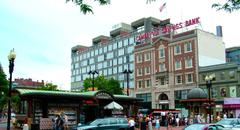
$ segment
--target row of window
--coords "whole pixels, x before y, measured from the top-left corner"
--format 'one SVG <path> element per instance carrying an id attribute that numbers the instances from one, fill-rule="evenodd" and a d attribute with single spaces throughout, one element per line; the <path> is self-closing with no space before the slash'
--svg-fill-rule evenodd
<path id="1" fill-rule="evenodd" d="M 225 71 L 227 72 L 223 71 L 214 73 L 215 75 L 215 81 L 221 81 L 230 79 L 231 80 L 235 79 L 236 72 L 233 70 L 229 71 Z M 201 74 L 200 78 L 201 76 L 201 82 L 205 82 L 205 78 L 207 74 Z"/>
<path id="2" fill-rule="evenodd" d="M 184 44 L 185 49 L 184 50 L 185 53 L 192 52 L 192 43 L 190 42 L 188 42 Z M 160 46 L 159 49 L 159 58 L 165 58 L 165 48 L 164 46 Z M 174 48 L 174 54 L 177 55 L 181 54 L 182 50 L 181 52 L 181 47 L 180 45 L 176 45 Z M 147 61 L 151 60 L 151 54 L 152 53 L 148 52 L 144 54 L 144 61 Z M 137 63 L 141 63 L 143 60 L 142 54 L 137 54 Z"/>
<path id="3" fill-rule="evenodd" d="M 72 76 L 76 75 L 87 74 L 89 74 L 87 73 L 91 70 L 96 70 L 100 73 L 98 74 L 102 74 L 106 76 L 107 75 L 117 74 L 121 73 L 125 70 L 128 69 L 133 70 L 133 64 L 123 64 L 125 65 L 121 65 L 113 67 L 112 66 L 108 68 L 104 69 L 95 69 L 95 65 L 91 65 L 91 66 L 84 67 L 77 69 L 72 70 Z"/>
<path id="4" fill-rule="evenodd" d="M 130 45 L 134 45 L 135 42 L 134 37 L 131 37 L 131 38 L 123 40 L 123 41 L 116 42 L 107 44 L 106 46 L 102 47 L 94 48 L 93 49 L 80 54 L 79 57 L 77 57 L 73 59 L 74 61 L 75 62 L 90 58 L 91 57 L 97 56 L 102 54 L 105 53 L 110 52 L 114 50 L 115 50 L 119 49 L 118 50 L 123 47 L 131 48 L 132 49 L 128 50 L 128 53 L 132 53 L 133 51 L 133 46 L 128 46 Z M 121 55 L 121 52 L 120 53 Z"/>
<path id="5" fill-rule="evenodd" d="M 183 75 L 179 75 L 181 74 L 175 76 L 175 83 L 176 85 L 181 84 L 183 83 L 183 79 L 184 77 L 185 78 L 185 82 L 186 84 L 191 83 L 193 83 L 194 79 L 193 81 L 193 73 L 188 73 L 190 74 L 185 74 L 185 76 L 183 77 Z M 146 89 L 147 88 L 151 86 L 151 79 L 145 79 L 147 80 L 142 81 L 144 80 L 138 80 L 137 83 L 137 88 L 141 89 L 141 87 L 142 89 L 144 85 Z M 167 82 L 169 81 L 164 77 L 161 78 L 160 77 L 158 81 L 157 79 L 158 84 L 163 85 L 168 84 Z"/>

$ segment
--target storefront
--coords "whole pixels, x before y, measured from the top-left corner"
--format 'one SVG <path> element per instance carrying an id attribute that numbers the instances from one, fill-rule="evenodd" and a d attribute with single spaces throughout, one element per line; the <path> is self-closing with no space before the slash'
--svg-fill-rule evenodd
<path id="1" fill-rule="evenodd" d="M 227 117 L 232 118 L 240 117 L 240 98 L 224 98 L 224 102 L 223 109 L 225 114 L 227 114 Z"/>
<path id="2" fill-rule="evenodd" d="M 18 117 L 19 120 L 23 120 L 30 125 L 34 124 L 38 124 L 40 128 L 43 127 L 47 128 L 52 127 L 52 120 L 57 114 L 62 115 L 67 115 L 68 117 L 69 125 L 74 125 L 78 123 L 85 123 L 100 117 L 109 116 L 117 112 L 109 110 L 104 109 L 104 105 L 105 106 L 113 101 L 114 101 L 121 105 L 123 108 L 122 112 L 116 114 L 125 114 L 123 115 L 135 114 L 135 110 L 139 109 L 137 108 L 138 104 L 143 100 L 123 95 L 113 95 L 105 91 L 92 91 L 80 93 L 78 92 L 49 91 L 48 91 L 27 89 L 16 89 L 13 94 L 18 94 L 21 99 L 21 102 L 19 106 Z"/>

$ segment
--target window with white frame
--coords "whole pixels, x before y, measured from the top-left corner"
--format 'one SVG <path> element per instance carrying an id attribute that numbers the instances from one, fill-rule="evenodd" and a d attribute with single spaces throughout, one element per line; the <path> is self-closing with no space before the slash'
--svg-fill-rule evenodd
<path id="1" fill-rule="evenodd" d="M 189 59 L 185 59 L 185 68 L 192 68 L 193 66 L 192 62 L 192 58 L 187 58 Z"/>
<path id="2" fill-rule="evenodd" d="M 150 61 L 151 57 L 151 53 L 149 52 L 147 53 L 145 53 L 144 56 L 144 60 L 146 61 Z"/>
<path id="3" fill-rule="evenodd" d="M 162 72 L 166 70 L 165 65 L 165 63 L 160 63 L 159 66 L 159 72 Z"/>
<path id="4" fill-rule="evenodd" d="M 138 68 L 137 71 L 137 76 L 142 76 L 142 68 Z"/>
<path id="5" fill-rule="evenodd" d="M 192 43 L 191 42 L 187 42 L 187 44 L 186 42 L 184 46 L 186 46 L 184 48 L 186 53 L 187 52 L 191 52 L 192 50 Z"/>
<path id="6" fill-rule="evenodd" d="M 191 73 L 187 74 L 185 76 L 186 83 L 193 83 L 193 74 Z"/>
<path id="7" fill-rule="evenodd" d="M 137 57 L 137 63 L 143 62 L 142 61 L 142 54 L 138 54 Z"/>
<path id="8" fill-rule="evenodd" d="M 148 74 L 150 74 L 150 67 L 148 66 L 149 67 L 145 67 L 145 75 Z"/>
<path id="9" fill-rule="evenodd" d="M 151 79 L 147 79 L 146 81 L 145 79 L 145 85 L 147 88 L 151 86 Z"/>
<path id="10" fill-rule="evenodd" d="M 176 45 L 174 48 L 174 54 L 177 54 L 175 55 L 180 54 L 181 54 L 181 46 L 180 45 Z"/>
<path id="11" fill-rule="evenodd" d="M 181 61 L 175 61 L 175 70 L 178 70 L 182 68 Z"/>
<path id="12" fill-rule="evenodd" d="M 159 58 L 164 58 L 165 56 L 165 51 L 164 47 L 160 47 L 159 52 Z"/>
<path id="13" fill-rule="evenodd" d="M 182 84 L 182 75 L 176 75 L 175 78 L 175 83 L 178 84 Z"/>
<path id="14" fill-rule="evenodd" d="M 137 81 L 137 86 L 138 88 L 142 88 L 142 80 L 138 80 L 140 81 Z"/>

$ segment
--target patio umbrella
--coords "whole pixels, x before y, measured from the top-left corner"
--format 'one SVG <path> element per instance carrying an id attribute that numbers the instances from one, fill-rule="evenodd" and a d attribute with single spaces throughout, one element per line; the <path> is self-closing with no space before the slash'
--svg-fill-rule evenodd
<path id="1" fill-rule="evenodd" d="M 123 107 L 117 103 L 113 101 L 114 102 L 112 102 L 104 107 L 104 109 L 110 109 L 119 110 L 123 110 Z"/>

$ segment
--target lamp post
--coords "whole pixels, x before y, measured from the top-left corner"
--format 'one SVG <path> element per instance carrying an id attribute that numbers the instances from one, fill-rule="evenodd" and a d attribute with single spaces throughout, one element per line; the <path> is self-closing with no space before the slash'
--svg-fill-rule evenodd
<path id="1" fill-rule="evenodd" d="M 10 79 L 8 94 L 8 115 L 7 126 L 7 130 L 10 130 L 10 126 L 11 112 L 11 96 L 12 82 L 12 75 L 14 68 L 14 61 L 16 57 L 16 55 L 14 51 L 14 50 L 15 49 L 11 50 L 8 56 L 9 64 L 9 71 L 10 77 L 9 81 Z"/>
<path id="2" fill-rule="evenodd" d="M 209 108 L 209 123 L 211 123 L 211 94 L 212 80 L 214 80 L 215 76 L 214 75 L 210 75 L 205 77 L 206 85 L 208 90 L 208 94 Z"/>
<path id="3" fill-rule="evenodd" d="M 122 72 L 127 75 L 127 96 L 129 96 L 129 74 L 133 73 L 132 72 L 131 70 L 127 69 L 126 69 Z"/>
<path id="4" fill-rule="evenodd" d="M 94 76 L 95 74 L 99 74 L 96 70 L 92 71 L 91 70 L 87 73 L 90 75 L 92 74 L 93 75 L 92 86 L 92 91 L 94 91 Z"/>

